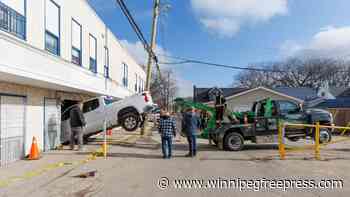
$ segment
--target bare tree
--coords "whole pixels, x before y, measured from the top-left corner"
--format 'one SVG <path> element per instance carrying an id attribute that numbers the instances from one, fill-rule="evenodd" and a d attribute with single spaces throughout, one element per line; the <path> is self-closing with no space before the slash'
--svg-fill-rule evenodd
<path id="1" fill-rule="evenodd" d="M 160 108 L 169 108 L 171 101 L 175 96 L 177 92 L 177 83 L 175 77 L 175 76 L 172 70 L 162 70 L 161 73 L 161 79 L 158 74 L 154 73 L 152 76 L 151 87 L 151 92 L 154 102 L 157 103 Z"/>
<path id="2" fill-rule="evenodd" d="M 327 82 L 330 86 L 339 87 L 348 87 L 350 84 L 350 62 L 332 59 L 312 58 L 314 59 L 304 59 L 292 58 L 294 59 L 289 59 L 283 62 L 266 63 L 264 64 L 254 65 L 251 67 L 263 67 L 277 72 L 260 72 L 252 70 L 244 71 L 238 74 L 235 78 L 239 85 L 252 88 L 260 86 L 271 87 L 281 86 L 292 87 L 307 87 L 316 88 L 320 87 Z"/>

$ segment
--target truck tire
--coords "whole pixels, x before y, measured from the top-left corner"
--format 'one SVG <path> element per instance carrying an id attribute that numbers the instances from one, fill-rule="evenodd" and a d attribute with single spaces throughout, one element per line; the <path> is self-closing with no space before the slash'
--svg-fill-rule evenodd
<path id="1" fill-rule="evenodd" d="M 332 136 L 332 134 L 330 130 L 325 128 L 321 128 L 320 131 L 320 143 L 322 144 L 331 142 Z"/>
<path id="2" fill-rule="evenodd" d="M 229 151 L 239 151 L 243 149 L 244 145 L 244 139 L 242 135 L 236 132 L 231 132 L 226 135 L 224 139 L 224 148 Z"/>
<path id="3" fill-rule="evenodd" d="M 287 139 L 293 142 L 296 142 L 300 140 L 300 137 L 292 137 L 290 138 Z"/>
<path id="4" fill-rule="evenodd" d="M 134 131 L 139 127 L 140 119 L 137 114 L 133 113 L 128 113 L 124 115 L 123 116 L 121 120 L 121 126 L 127 131 L 132 132 Z"/>

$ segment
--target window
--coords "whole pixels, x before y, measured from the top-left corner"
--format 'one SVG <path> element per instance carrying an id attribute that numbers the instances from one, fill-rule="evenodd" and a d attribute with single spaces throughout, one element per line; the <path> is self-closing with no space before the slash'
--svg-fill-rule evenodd
<path id="1" fill-rule="evenodd" d="M 26 27 L 25 6 L 25 0 L 0 0 L 0 29 L 12 34 L 17 37 L 22 39 L 26 39 Z"/>
<path id="2" fill-rule="evenodd" d="M 79 65 L 81 65 L 81 51 L 78 49 L 74 47 L 72 47 L 72 63 Z"/>
<path id="3" fill-rule="evenodd" d="M 123 64 L 123 68 L 122 71 L 123 69 L 123 73 L 122 82 L 124 87 L 128 87 L 128 65 L 124 63 Z"/>
<path id="4" fill-rule="evenodd" d="M 56 54 L 54 55 L 59 55 L 59 38 L 48 32 L 46 32 L 45 43 L 45 49 L 51 53 Z"/>
<path id="5" fill-rule="evenodd" d="M 294 103 L 286 101 L 279 101 L 280 111 L 280 113 L 285 114 L 290 114 L 299 112 L 299 106 Z"/>
<path id="6" fill-rule="evenodd" d="M 95 37 L 90 34 L 90 40 L 89 38 L 90 48 L 90 70 L 95 73 L 97 73 L 97 59 L 96 61 L 97 57 L 97 41 Z"/>
<path id="7" fill-rule="evenodd" d="M 143 85 L 143 81 L 141 77 L 139 79 L 140 82 L 138 90 L 140 94 L 143 90 L 142 89 Z"/>
<path id="8" fill-rule="evenodd" d="M 80 24 L 78 23 L 73 19 L 72 20 L 72 57 L 72 63 L 79 65 L 83 64 L 82 63 L 81 59 L 82 55 L 81 51 L 82 45 L 82 28 Z"/>
<path id="9" fill-rule="evenodd" d="M 123 99 L 115 98 L 106 98 L 104 99 L 105 105 L 109 105 L 121 100 Z"/>
<path id="10" fill-rule="evenodd" d="M 83 113 L 87 113 L 92 111 L 98 108 L 99 106 L 99 101 L 98 99 L 94 99 L 94 100 L 89 101 L 83 104 Z"/>
<path id="11" fill-rule="evenodd" d="M 105 47 L 105 59 L 104 72 L 104 76 L 107 78 L 111 77 L 109 75 L 109 51 L 107 47 Z"/>
<path id="12" fill-rule="evenodd" d="M 0 0 L 0 3 L 4 4 L 10 8 L 14 10 L 19 14 L 23 16 L 25 15 L 25 0 Z"/>
<path id="13" fill-rule="evenodd" d="M 141 83 L 140 88 L 140 92 L 143 92 L 144 90 L 145 81 L 144 80 L 140 78 Z"/>
<path id="14" fill-rule="evenodd" d="M 138 85 L 139 87 L 138 80 L 138 76 L 139 75 L 135 74 L 135 87 L 134 88 L 135 92 L 138 92 Z M 139 80 L 139 82 L 140 82 L 140 81 Z"/>
<path id="15" fill-rule="evenodd" d="M 45 49 L 51 53 L 56 55 L 60 55 L 60 7 L 55 3 L 51 0 L 46 0 L 46 13 L 45 24 L 46 28 L 45 35 Z"/>

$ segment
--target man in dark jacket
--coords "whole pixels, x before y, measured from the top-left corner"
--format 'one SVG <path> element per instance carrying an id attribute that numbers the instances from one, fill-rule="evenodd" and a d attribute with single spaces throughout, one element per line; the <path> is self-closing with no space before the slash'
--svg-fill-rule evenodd
<path id="1" fill-rule="evenodd" d="M 161 134 L 162 144 L 163 158 L 166 159 L 170 159 L 172 156 L 172 143 L 173 137 L 176 137 L 176 120 L 171 117 L 169 112 L 166 112 L 165 110 L 161 110 L 161 115 L 159 123 L 159 133 Z"/>
<path id="2" fill-rule="evenodd" d="M 197 115 L 194 108 L 191 108 L 187 111 L 189 112 L 184 113 L 183 117 L 182 126 L 183 132 L 187 135 L 187 139 L 189 144 L 189 154 L 185 155 L 188 157 L 192 157 L 196 156 L 197 150 L 196 139 L 196 135 L 197 133 L 200 129 L 200 119 Z"/>
<path id="3" fill-rule="evenodd" d="M 70 114 L 70 120 L 71 132 L 71 136 L 70 145 L 72 150 L 74 150 L 75 140 L 76 139 L 75 137 L 77 136 L 78 147 L 80 151 L 83 149 L 83 138 L 84 128 L 86 124 L 84 116 L 82 112 L 82 103 L 80 103 L 72 107 Z"/>

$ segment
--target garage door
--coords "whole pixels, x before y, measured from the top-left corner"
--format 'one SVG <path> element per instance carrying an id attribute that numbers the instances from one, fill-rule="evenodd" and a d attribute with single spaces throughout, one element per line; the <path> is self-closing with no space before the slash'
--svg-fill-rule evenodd
<path id="1" fill-rule="evenodd" d="M 0 96 L 0 166 L 22 159 L 24 155 L 24 143 L 25 105 L 25 98 L 21 97 L 7 96 Z"/>
<path id="2" fill-rule="evenodd" d="M 60 107 L 57 103 L 57 99 L 49 99 L 45 98 L 45 113 L 44 120 L 45 124 L 44 129 L 45 129 L 44 134 L 45 135 L 44 140 L 44 150 L 47 151 L 52 150 L 59 146 L 60 144 L 60 132 L 61 128 L 60 124 L 61 120 L 60 115 Z"/>

